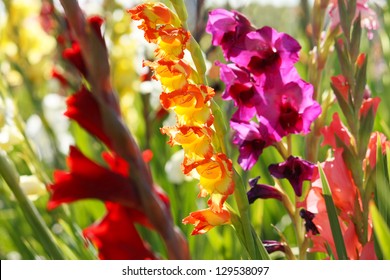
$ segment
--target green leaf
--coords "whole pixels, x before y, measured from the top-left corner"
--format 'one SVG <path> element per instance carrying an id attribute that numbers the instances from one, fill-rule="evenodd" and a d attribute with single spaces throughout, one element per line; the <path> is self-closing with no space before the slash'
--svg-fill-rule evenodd
<path id="1" fill-rule="evenodd" d="M 362 31 L 361 24 L 361 16 L 359 13 L 359 15 L 355 21 L 353 27 L 352 35 L 351 40 L 350 53 L 351 57 L 351 61 L 356 61 L 357 58 L 359 53 L 361 38 Z"/>
<path id="2" fill-rule="evenodd" d="M 377 208 L 373 202 L 371 202 L 370 205 L 370 211 L 372 215 L 373 224 L 374 230 L 375 235 L 378 241 L 380 250 L 381 250 L 384 259 L 390 260 L 390 230 L 388 226 L 383 218 L 379 212 Z"/>
<path id="3" fill-rule="evenodd" d="M 323 193 L 326 205 L 329 220 L 335 245 L 337 254 L 339 260 L 344 260 L 348 259 L 346 250 L 337 214 L 336 208 L 333 201 L 331 191 L 325 174 L 319 162 L 318 167 L 321 179 L 323 189 Z"/>
<path id="4" fill-rule="evenodd" d="M 378 208 L 380 214 L 384 218 L 388 225 L 390 224 L 390 199 L 389 201 L 390 193 L 390 186 L 388 178 L 389 178 L 390 167 L 389 166 L 390 149 L 386 147 L 387 167 L 385 170 L 384 162 L 384 158 L 382 152 L 381 142 L 378 138 L 377 147 L 377 153 L 376 174 L 376 178 L 375 201 Z"/>
<path id="5" fill-rule="evenodd" d="M 363 159 L 366 155 L 367 147 L 373 128 L 375 119 L 375 114 L 373 108 L 371 107 L 367 113 L 366 115 L 361 115 L 359 127 L 359 131 L 358 144 L 359 158 Z"/>
<path id="6" fill-rule="evenodd" d="M 340 21 L 340 25 L 343 32 L 349 41 L 350 35 L 350 25 L 348 13 L 347 8 L 345 4 L 344 0 L 338 0 L 339 15 Z"/>

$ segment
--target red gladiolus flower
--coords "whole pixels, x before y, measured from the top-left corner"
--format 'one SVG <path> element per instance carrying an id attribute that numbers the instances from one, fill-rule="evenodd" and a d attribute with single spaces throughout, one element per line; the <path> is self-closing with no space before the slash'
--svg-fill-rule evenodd
<path id="1" fill-rule="evenodd" d="M 92 135 L 96 136 L 100 140 L 109 147 L 111 146 L 111 142 L 103 130 L 103 124 L 101 115 L 98 104 L 90 91 L 89 91 L 83 86 L 79 91 L 72 95 L 67 99 L 67 110 L 64 115 L 75 121 Z"/>
<path id="2" fill-rule="evenodd" d="M 128 178 L 124 177 L 123 173 L 119 171 L 110 170 L 97 164 L 83 155 L 76 147 L 71 147 L 68 159 L 68 164 L 70 168 L 70 172 L 60 171 L 55 171 L 54 176 L 54 183 L 48 186 L 53 193 L 48 203 L 48 208 L 53 209 L 63 203 L 68 203 L 83 199 L 95 198 L 104 201 L 116 202 L 131 207 L 136 208 L 140 208 L 136 193 Z M 113 158 L 110 163 L 113 163 Z"/>
<path id="3" fill-rule="evenodd" d="M 149 247 L 140 237 L 134 223 L 140 218 L 139 213 L 129 208 L 113 203 L 106 203 L 107 213 L 102 221 L 87 228 L 83 232 L 84 236 L 92 241 L 99 250 L 99 259 L 121 260 L 152 259 L 157 259 Z"/>

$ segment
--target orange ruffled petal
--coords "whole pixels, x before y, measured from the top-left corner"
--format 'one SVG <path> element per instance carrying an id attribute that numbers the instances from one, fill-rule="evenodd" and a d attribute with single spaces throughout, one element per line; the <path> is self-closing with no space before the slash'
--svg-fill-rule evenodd
<path id="1" fill-rule="evenodd" d="M 234 189 L 233 175 L 232 168 L 232 164 L 231 160 L 227 158 L 225 154 L 220 153 L 220 154 L 213 155 L 213 157 L 196 167 L 196 170 L 200 177 L 200 182 L 201 194 L 204 194 L 206 192 L 211 195 L 221 195 L 212 197 L 209 202 L 211 208 L 216 211 L 220 210 L 224 201 L 225 201 L 227 196 L 233 193 Z"/>
<path id="2" fill-rule="evenodd" d="M 209 209 L 200 210 L 195 212 L 190 213 L 190 215 L 182 220 L 183 224 L 193 224 L 195 227 L 191 234 L 193 235 L 206 233 L 211 229 L 216 226 L 222 225 L 230 223 L 230 212 L 225 209 L 218 213 L 213 212 Z"/>
<path id="3" fill-rule="evenodd" d="M 190 127 L 185 126 L 181 127 L 165 127 L 161 128 L 161 132 L 168 135 L 170 138 L 169 145 L 180 145 L 184 148 L 185 157 L 193 161 L 199 161 L 212 156 L 212 150 L 211 141 L 212 129 L 205 127 L 201 128 L 197 127 Z"/>
<path id="4" fill-rule="evenodd" d="M 133 8 L 128 10 L 133 20 L 141 20 L 142 22 L 138 28 L 145 32 L 145 39 L 149 42 L 156 43 L 156 41 L 159 36 L 159 29 L 164 26 L 169 25 L 177 28 L 181 27 L 181 22 L 177 15 L 171 11 L 168 7 L 161 3 L 144 3 L 137 6 Z"/>

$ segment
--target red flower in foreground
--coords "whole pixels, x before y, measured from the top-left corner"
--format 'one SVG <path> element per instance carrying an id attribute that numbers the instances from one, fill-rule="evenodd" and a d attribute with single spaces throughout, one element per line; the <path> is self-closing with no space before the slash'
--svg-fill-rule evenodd
<path id="1" fill-rule="evenodd" d="M 99 258 L 102 259 L 118 260 L 131 259 L 154 259 L 156 258 L 148 245 L 141 238 L 134 224 L 137 218 L 141 218 L 138 213 L 129 208 L 113 203 L 106 203 L 107 213 L 100 223 L 95 224 L 87 228 L 83 232 L 84 236 L 92 241 L 99 250 Z"/>

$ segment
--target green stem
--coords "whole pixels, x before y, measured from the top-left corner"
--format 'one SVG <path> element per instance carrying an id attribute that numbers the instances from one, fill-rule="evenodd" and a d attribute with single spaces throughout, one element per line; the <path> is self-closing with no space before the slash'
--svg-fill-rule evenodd
<path id="1" fill-rule="evenodd" d="M 65 259 L 62 253 L 57 246 L 53 237 L 47 226 L 39 213 L 37 209 L 32 203 L 26 196 L 22 190 L 19 184 L 19 176 L 13 164 L 9 159 L 4 151 L 0 151 L 0 173 L 3 178 L 10 188 L 18 202 L 21 208 L 24 215 L 39 238 L 43 247 L 53 260 L 54 259 L 61 260 Z"/>

